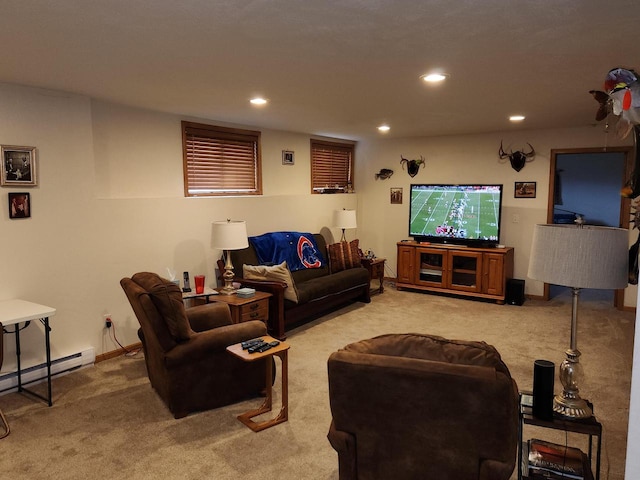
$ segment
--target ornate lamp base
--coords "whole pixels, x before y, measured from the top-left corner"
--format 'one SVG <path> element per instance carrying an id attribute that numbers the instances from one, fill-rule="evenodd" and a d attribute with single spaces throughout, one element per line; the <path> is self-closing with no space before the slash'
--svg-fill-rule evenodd
<path id="1" fill-rule="evenodd" d="M 233 286 L 234 275 L 233 270 L 233 265 L 231 261 L 230 255 L 230 251 L 228 249 L 226 252 L 226 256 L 225 271 L 223 275 L 224 285 L 225 286 L 220 289 L 219 293 L 223 295 L 231 295 L 235 294 L 237 290 Z"/>
<path id="2" fill-rule="evenodd" d="M 594 414 L 586 401 L 579 397 L 573 399 L 569 398 L 565 398 L 564 395 L 557 395 L 554 399 L 553 409 L 556 414 L 572 419 L 582 419 L 589 418 Z"/>
<path id="3" fill-rule="evenodd" d="M 555 396 L 553 406 L 554 412 L 570 419 L 583 419 L 592 417 L 592 410 L 584 399 L 579 396 L 578 382 L 583 375 L 582 371 L 582 367 L 579 362 L 580 352 L 574 348 L 570 348 L 565 352 L 567 357 L 560 366 L 559 376 L 563 387 L 563 391 L 561 395 Z"/>

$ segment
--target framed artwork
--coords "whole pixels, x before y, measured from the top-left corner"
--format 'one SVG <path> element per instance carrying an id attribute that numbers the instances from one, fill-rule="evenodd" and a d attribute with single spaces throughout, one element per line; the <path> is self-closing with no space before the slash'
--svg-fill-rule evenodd
<path id="1" fill-rule="evenodd" d="M 403 189 L 401 188 L 390 188 L 390 203 L 393 204 L 402 204 L 403 202 Z"/>
<path id="2" fill-rule="evenodd" d="M 26 192 L 14 192 L 8 193 L 9 207 L 9 219 L 27 218 L 31 218 L 31 211 L 30 194 Z"/>
<path id="3" fill-rule="evenodd" d="M 1 148 L 1 153 L 2 159 L 0 185 L 5 186 L 37 186 L 36 157 L 36 147 L 9 146 L 3 145 Z"/>
<path id="4" fill-rule="evenodd" d="M 282 153 L 282 164 L 285 165 L 294 165 L 295 161 L 294 156 L 294 151 L 283 150 Z"/>
<path id="5" fill-rule="evenodd" d="M 536 182 L 515 182 L 514 197 L 517 198 L 536 198 Z"/>

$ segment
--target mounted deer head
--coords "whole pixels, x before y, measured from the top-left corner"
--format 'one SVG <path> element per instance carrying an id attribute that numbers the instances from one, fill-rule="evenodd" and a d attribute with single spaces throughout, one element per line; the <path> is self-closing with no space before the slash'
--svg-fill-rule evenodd
<path id="1" fill-rule="evenodd" d="M 401 163 L 403 170 L 406 163 L 409 176 L 413 178 L 418 173 L 420 166 L 425 164 L 425 160 L 422 156 L 418 159 L 411 160 L 405 159 L 401 154 L 401 159 L 400 163 Z"/>
<path id="2" fill-rule="evenodd" d="M 509 158 L 510 163 L 513 169 L 519 172 L 524 166 L 526 162 L 532 160 L 535 155 L 534 149 L 528 142 L 527 144 L 531 148 L 530 152 L 519 151 L 515 151 L 511 150 L 511 152 L 507 153 L 504 151 L 502 141 L 501 142 L 499 153 L 498 151 L 500 159 Z"/>

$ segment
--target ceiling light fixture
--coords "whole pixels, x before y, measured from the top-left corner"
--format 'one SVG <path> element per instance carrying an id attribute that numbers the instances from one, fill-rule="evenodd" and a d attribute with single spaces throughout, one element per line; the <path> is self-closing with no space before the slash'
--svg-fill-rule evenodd
<path id="1" fill-rule="evenodd" d="M 443 81 L 449 77 L 449 75 L 444 73 L 432 73 L 430 74 L 425 74 L 420 77 L 426 82 L 431 83 L 438 83 Z"/>
<path id="2" fill-rule="evenodd" d="M 519 122 L 524 120 L 525 118 L 525 116 L 521 115 L 513 115 L 509 117 L 509 120 L 513 122 Z"/>
<path id="3" fill-rule="evenodd" d="M 267 100 L 261 97 L 255 97 L 250 100 L 250 103 L 257 106 L 261 106 L 266 104 L 267 102 Z"/>
<path id="4" fill-rule="evenodd" d="M 377 127 L 377 129 L 382 133 L 387 133 L 390 129 L 390 127 L 388 125 L 384 124 Z"/>

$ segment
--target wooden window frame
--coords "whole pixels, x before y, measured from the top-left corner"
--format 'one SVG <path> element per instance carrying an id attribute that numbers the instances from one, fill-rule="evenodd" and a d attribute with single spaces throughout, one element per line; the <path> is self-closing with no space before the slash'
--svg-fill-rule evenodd
<path id="1" fill-rule="evenodd" d="M 262 195 L 261 152 L 261 131 L 255 131 L 182 121 L 181 125 L 182 133 L 184 189 L 185 197 L 220 196 L 239 196 Z M 229 162 L 229 157 L 237 156 L 243 162 L 238 164 L 239 170 L 234 171 L 233 164 Z M 200 142 L 200 150 L 196 152 L 192 142 L 197 135 Z M 230 149 L 226 157 L 219 150 L 226 148 Z M 217 150 L 210 160 L 202 157 L 211 156 L 211 149 Z M 198 161 L 201 171 L 199 175 L 193 171 L 198 167 Z M 231 170 L 229 176 L 224 176 L 228 166 Z M 210 179 L 218 175 L 219 181 Z M 211 140 L 211 145 L 206 144 L 207 139 Z M 236 175 L 237 179 L 232 178 Z"/>
<path id="2" fill-rule="evenodd" d="M 311 172 L 311 194 L 336 193 L 348 193 L 354 190 L 354 177 L 355 143 L 351 143 L 311 139 L 310 144 Z M 347 153 L 349 156 L 346 175 L 346 178 L 340 178 L 336 181 L 334 171 L 328 175 L 334 179 L 330 181 L 325 180 L 323 185 L 323 179 L 317 178 L 318 174 L 318 167 L 315 163 L 319 160 L 313 151 L 319 148 L 323 148 L 326 150 L 334 150 L 336 153 L 343 154 Z M 337 177 L 343 176 L 338 171 Z"/>

